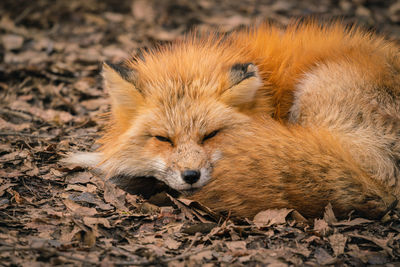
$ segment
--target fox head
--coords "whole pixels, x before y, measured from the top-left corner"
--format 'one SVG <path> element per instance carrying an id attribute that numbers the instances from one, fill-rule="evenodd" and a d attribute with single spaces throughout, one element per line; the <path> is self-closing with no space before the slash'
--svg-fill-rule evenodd
<path id="1" fill-rule="evenodd" d="M 202 187 L 209 181 L 215 162 L 222 156 L 220 150 L 220 141 L 228 131 L 234 131 L 249 121 L 246 111 L 251 110 L 257 90 L 263 85 L 256 65 L 237 56 L 232 56 L 216 46 L 207 49 L 193 44 L 189 46 L 178 46 L 148 53 L 141 59 L 126 62 L 121 65 L 103 64 L 103 76 L 105 87 L 111 97 L 111 107 L 110 124 L 100 142 L 101 169 L 105 170 L 108 176 L 123 175 L 141 177 L 152 176 L 179 191 L 191 190 Z"/>

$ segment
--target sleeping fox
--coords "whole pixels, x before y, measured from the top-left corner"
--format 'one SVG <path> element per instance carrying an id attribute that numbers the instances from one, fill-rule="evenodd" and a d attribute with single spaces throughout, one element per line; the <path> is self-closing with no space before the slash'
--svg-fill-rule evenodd
<path id="1" fill-rule="evenodd" d="M 377 217 L 394 203 L 399 194 L 400 162 L 400 71 L 399 46 L 383 38 L 356 28 L 347 28 L 339 23 L 322 26 L 314 22 L 292 24 L 284 30 L 268 24 L 222 36 L 213 34 L 203 37 L 188 36 L 182 41 L 145 52 L 142 57 L 127 61 L 120 65 L 105 64 L 103 68 L 104 84 L 110 95 L 112 108 L 107 129 L 99 142 L 102 146 L 97 152 L 72 154 L 67 161 L 99 168 L 106 176 L 153 177 L 184 193 L 195 193 L 192 197 L 219 211 L 230 211 L 238 217 L 252 217 L 259 211 L 269 208 L 292 207 L 310 217 L 320 216 L 326 203 L 331 202 L 339 217 L 354 209 L 370 217 Z"/>

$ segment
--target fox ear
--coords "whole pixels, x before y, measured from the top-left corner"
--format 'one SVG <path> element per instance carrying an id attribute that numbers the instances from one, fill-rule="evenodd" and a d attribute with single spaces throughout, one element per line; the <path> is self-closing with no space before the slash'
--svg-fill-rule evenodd
<path id="1" fill-rule="evenodd" d="M 232 106 L 238 106 L 253 101 L 253 100 L 258 89 L 262 86 L 262 82 L 258 72 L 258 68 L 252 63 L 239 63 L 232 66 L 229 72 L 228 83 L 229 87 L 222 95 L 222 101 Z"/>
<path id="2" fill-rule="evenodd" d="M 103 63 L 103 76 L 107 70 L 111 69 L 118 74 L 119 74 L 120 78 L 121 78 L 130 83 L 135 84 L 137 79 L 137 77 L 136 72 L 132 69 L 122 64 L 114 64 L 106 61 L 106 62 Z"/>
<path id="3" fill-rule="evenodd" d="M 103 67 L 102 74 L 105 86 L 112 100 L 112 109 L 135 109 L 140 102 L 143 101 L 143 97 L 140 91 L 136 86 L 137 80 L 137 73 L 132 69 L 124 65 L 120 64 L 113 64 L 104 62 Z"/>
<path id="4" fill-rule="evenodd" d="M 137 73 L 133 70 L 123 65 L 119 65 L 107 63 L 103 63 L 103 67 L 102 74 L 105 87 L 109 94 L 111 99 L 111 112 L 116 122 L 122 127 L 126 127 L 129 125 L 129 121 L 134 117 L 137 112 L 139 106 L 141 106 L 144 100 L 142 93 L 138 89 L 136 85 L 137 83 Z"/>

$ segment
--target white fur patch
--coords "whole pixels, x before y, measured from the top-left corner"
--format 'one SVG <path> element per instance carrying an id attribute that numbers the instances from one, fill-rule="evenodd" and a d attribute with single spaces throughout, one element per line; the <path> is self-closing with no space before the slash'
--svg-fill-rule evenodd
<path id="1" fill-rule="evenodd" d="M 208 183 L 211 177 L 210 174 L 210 170 L 207 168 L 201 168 L 200 171 L 200 178 L 196 183 L 192 184 L 190 184 L 186 182 L 182 179 L 181 172 L 177 170 L 172 171 L 167 174 L 162 181 L 164 181 L 167 185 L 176 190 L 190 190 L 197 189 L 202 187 Z"/>
<path id="2" fill-rule="evenodd" d="M 180 171 L 176 170 L 172 171 L 170 171 L 163 177 L 156 177 L 166 183 L 169 186 L 174 189 L 179 190 L 183 190 L 190 189 L 190 185 L 183 181 Z"/>
<path id="3" fill-rule="evenodd" d="M 289 122 L 294 123 L 298 122 L 299 116 L 300 118 L 301 108 L 301 99 L 305 92 L 306 91 L 307 91 L 310 84 L 314 84 L 316 79 L 315 75 L 311 73 L 305 73 L 299 83 L 295 86 L 296 88 L 293 95 L 294 99 L 293 100 L 293 104 L 289 111 Z"/>
<path id="4" fill-rule="evenodd" d="M 222 159 L 222 152 L 220 150 L 216 150 L 216 151 L 212 153 L 211 158 L 211 162 L 214 163 L 215 163 L 221 159 Z"/>
<path id="5" fill-rule="evenodd" d="M 194 185 L 195 188 L 199 188 L 202 187 L 208 183 L 211 178 L 210 171 L 210 169 L 208 168 L 202 168 L 200 169 L 201 175 L 199 181 L 197 181 Z"/>
<path id="6" fill-rule="evenodd" d="M 97 152 L 77 152 L 75 153 L 69 154 L 69 155 L 61 161 L 64 163 L 70 165 L 78 165 L 83 167 L 96 168 L 99 164 L 101 161 L 101 154 Z"/>

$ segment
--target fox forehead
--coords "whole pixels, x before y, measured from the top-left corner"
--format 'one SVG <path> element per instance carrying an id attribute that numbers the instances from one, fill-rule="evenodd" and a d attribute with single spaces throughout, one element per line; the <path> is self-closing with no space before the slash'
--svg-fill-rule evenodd
<path id="1" fill-rule="evenodd" d="M 231 120 L 232 112 L 231 108 L 210 98 L 199 98 L 195 100 L 190 98 L 183 97 L 180 101 L 172 104 L 164 102 L 161 104 L 151 105 L 155 107 L 148 111 L 142 120 L 147 122 L 146 132 L 148 130 L 150 135 L 163 135 L 172 138 L 187 138 L 194 139 L 199 138 L 213 131 L 218 130 L 226 126 Z"/>
<path id="2" fill-rule="evenodd" d="M 143 85 L 145 93 L 145 98 L 149 99 L 159 106 L 168 106 L 185 107 L 185 105 L 191 106 L 193 102 L 200 102 L 210 97 L 217 98 L 221 93 L 222 89 L 226 86 L 226 82 L 221 77 L 219 80 L 206 77 L 187 77 L 186 80 L 181 80 L 179 76 L 164 77 L 166 78 L 161 82 L 159 80 L 158 84 L 154 84 L 154 80 L 151 84 Z"/>
<path id="3" fill-rule="evenodd" d="M 204 40 L 188 40 L 158 49 L 154 49 L 144 54 L 141 59 L 137 59 L 128 63 L 129 66 L 137 71 L 139 81 L 143 87 L 144 93 L 154 95 L 156 92 L 161 94 L 175 92 L 177 96 L 183 88 L 187 94 L 220 93 L 219 90 L 224 89 L 224 83 L 228 78 L 228 73 L 231 66 L 237 63 L 243 63 L 246 57 L 239 51 L 228 45 L 228 42 L 223 42 L 220 40 L 206 39 Z"/>

